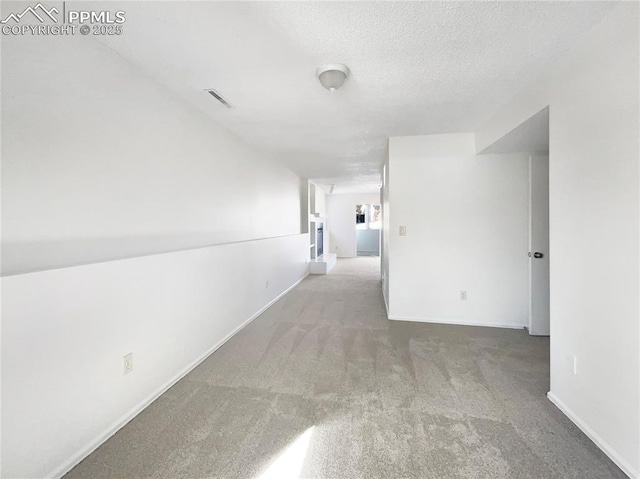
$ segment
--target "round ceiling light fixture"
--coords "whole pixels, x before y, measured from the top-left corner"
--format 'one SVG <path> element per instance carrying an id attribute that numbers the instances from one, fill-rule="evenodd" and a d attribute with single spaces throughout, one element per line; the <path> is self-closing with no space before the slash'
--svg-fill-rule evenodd
<path id="1" fill-rule="evenodd" d="M 323 87 L 332 92 L 333 92 L 341 87 L 349 76 L 350 72 L 349 68 L 343 64 L 328 64 L 317 67 L 316 74 Z"/>

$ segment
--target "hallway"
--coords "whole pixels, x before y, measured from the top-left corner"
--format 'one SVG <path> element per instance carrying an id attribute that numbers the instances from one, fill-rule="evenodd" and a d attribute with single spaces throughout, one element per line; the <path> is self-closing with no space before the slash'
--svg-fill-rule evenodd
<path id="1" fill-rule="evenodd" d="M 624 474 L 545 397 L 549 383 L 549 338 L 534 338 L 519 330 L 387 321 L 379 277 L 379 258 L 341 259 L 328 276 L 310 276 L 223 346 L 64 477 L 71 478 L 237 478 L 298 477 L 321 478 L 624 478 Z"/>

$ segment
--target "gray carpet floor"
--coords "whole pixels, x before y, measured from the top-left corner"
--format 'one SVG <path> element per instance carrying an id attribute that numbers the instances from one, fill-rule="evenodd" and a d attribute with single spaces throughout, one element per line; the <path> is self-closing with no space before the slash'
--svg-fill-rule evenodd
<path id="1" fill-rule="evenodd" d="M 545 397 L 549 383 L 549 339 L 529 337 L 526 331 L 387 321 L 379 277 L 379 258 L 341 259 L 329 276 L 311 276 L 265 312 L 72 470 L 66 478 L 360 478 L 510 478 L 622 478 L 626 476 Z"/>

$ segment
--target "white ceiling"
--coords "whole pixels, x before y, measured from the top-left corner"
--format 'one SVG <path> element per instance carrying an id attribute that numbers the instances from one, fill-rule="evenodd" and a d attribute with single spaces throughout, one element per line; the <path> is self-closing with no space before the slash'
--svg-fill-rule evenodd
<path id="1" fill-rule="evenodd" d="M 387 139 L 392 136 L 475 131 L 486 118 L 527 83 L 611 8 L 611 3 L 581 2 L 513 2 L 138 2 L 105 4 L 105 9 L 121 8 L 128 13 L 123 36 L 101 38 L 106 44 L 161 83 L 260 150 L 274 157 L 303 177 L 311 178 L 322 184 L 336 184 L 336 192 L 376 191 Z M 353 73 L 343 88 L 332 94 L 322 88 L 315 76 L 315 68 L 323 63 L 345 62 Z M 203 90 L 207 88 L 216 88 L 234 107 L 227 110 Z"/>
<path id="2" fill-rule="evenodd" d="M 480 152 L 481 154 L 492 153 L 512 153 L 516 152 L 535 153 L 548 153 L 549 149 L 549 108 L 547 107 L 529 118 L 489 146 Z"/>

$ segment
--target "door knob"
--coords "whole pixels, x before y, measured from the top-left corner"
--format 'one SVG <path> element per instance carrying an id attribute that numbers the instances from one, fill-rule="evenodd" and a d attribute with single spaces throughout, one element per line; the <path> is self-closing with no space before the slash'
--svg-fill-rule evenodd
<path id="1" fill-rule="evenodd" d="M 544 257 L 543 253 L 537 252 L 535 252 L 533 256 L 535 256 L 533 257 L 539 259 Z"/>

